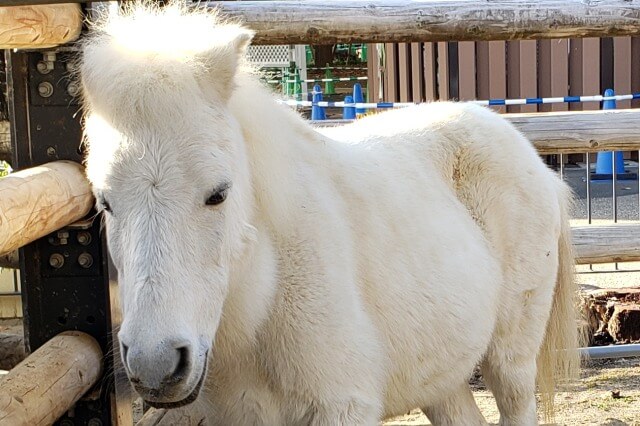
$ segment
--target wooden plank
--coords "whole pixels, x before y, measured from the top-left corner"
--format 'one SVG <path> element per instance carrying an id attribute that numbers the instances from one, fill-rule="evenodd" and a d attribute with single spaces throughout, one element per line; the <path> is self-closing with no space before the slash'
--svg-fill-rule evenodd
<path id="1" fill-rule="evenodd" d="M 90 187 L 81 164 L 67 161 L 58 161 L 10 174 L 0 180 L 0 245 L 0 255 L 9 252 L 84 217 L 93 206 L 93 198 Z"/>
<path id="2" fill-rule="evenodd" d="M 507 96 L 510 98 L 528 98 L 537 96 L 536 41 L 524 40 L 526 41 L 511 41 L 507 43 L 508 51 L 507 55 L 508 59 L 507 64 Z M 537 105 L 509 105 L 507 110 L 514 113 L 523 112 L 533 112 L 537 111 Z"/>
<path id="3" fill-rule="evenodd" d="M 97 342 L 87 334 L 75 331 L 68 331 L 58 335 L 42 346 L 8 373 L 0 382 L 0 424 L 13 425 L 38 425 L 51 424 L 64 413 L 99 380 L 102 370 L 102 352 Z"/>
<path id="4" fill-rule="evenodd" d="M 631 46 L 631 90 L 634 94 L 640 92 L 640 37 L 632 37 Z M 640 107 L 640 100 L 632 100 L 631 105 L 632 108 L 636 108 Z"/>
<path id="5" fill-rule="evenodd" d="M 380 79 L 382 74 L 380 68 L 380 58 L 378 54 L 378 44 L 367 44 L 367 73 L 368 77 L 367 84 L 368 102 L 378 102 L 382 100 L 379 94 L 380 90 Z"/>
<path id="6" fill-rule="evenodd" d="M 459 100 L 472 100 L 477 99 L 476 90 L 476 61 L 475 42 L 458 42 L 459 86 Z"/>
<path id="7" fill-rule="evenodd" d="M 573 244 L 577 263 L 582 264 L 607 263 L 634 261 L 640 261 L 640 224 L 616 224 L 614 225 L 599 225 L 577 226 L 572 227 Z"/>
<path id="8" fill-rule="evenodd" d="M 397 76 L 397 62 L 398 58 L 397 51 L 397 45 L 394 43 L 385 43 L 385 68 L 384 101 L 389 102 L 397 102 L 398 91 L 397 86 L 398 81 Z"/>
<path id="9" fill-rule="evenodd" d="M 45 48 L 53 47 L 71 42 L 77 39 L 81 32 L 83 19 L 80 6 L 76 4 L 59 4 L 56 5 L 0 7 L 0 49 Z"/>
<path id="10" fill-rule="evenodd" d="M 424 80 L 425 84 L 424 91 L 425 100 L 428 101 L 433 100 L 437 100 L 437 95 L 438 91 L 437 86 L 437 48 L 435 43 L 426 42 L 428 43 L 424 43 L 423 59 L 424 67 Z"/>
<path id="11" fill-rule="evenodd" d="M 538 42 L 538 87 L 539 91 L 538 96 L 543 97 L 563 97 L 568 95 L 568 39 L 561 39 L 559 40 L 542 40 Z M 568 103 L 555 103 L 553 104 L 543 104 L 538 106 L 540 112 L 559 111 L 564 111 L 568 110 Z"/>
<path id="12" fill-rule="evenodd" d="M 614 55 L 614 68 L 613 66 L 614 89 L 616 94 L 626 94 L 631 93 L 631 37 L 616 37 L 613 39 Z M 620 109 L 630 108 L 631 104 L 629 100 L 616 101 L 616 107 Z"/>
<path id="13" fill-rule="evenodd" d="M 593 95 L 600 94 L 600 40 L 595 38 L 585 38 L 587 39 L 571 40 L 570 44 L 571 47 L 569 61 L 570 90 L 569 93 L 572 96 Z M 592 110 L 600 109 L 599 103 L 572 103 L 568 106 L 571 111 Z"/>
<path id="14" fill-rule="evenodd" d="M 448 43 L 444 42 L 439 42 L 437 45 L 437 78 L 438 100 L 450 100 L 449 73 Z"/>
<path id="15" fill-rule="evenodd" d="M 411 95 L 411 77 L 410 72 L 411 68 L 410 61 L 409 45 L 406 43 L 400 43 L 397 45 L 398 59 L 398 86 L 399 90 L 398 97 L 400 102 L 406 102 L 410 101 Z"/>
<path id="16" fill-rule="evenodd" d="M 529 139 L 541 154 L 611 151 L 617 150 L 624 151 L 636 150 L 640 149 L 640 111 L 632 110 L 618 110 L 579 112 L 558 112 L 527 114 L 508 114 L 504 117 L 513 124 Z"/>
<path id="17" fill-rule="evenodd" d="M 484 1 L 450 0 L 415 1 L 405 0 L 369 0 L 365 2 L 352 0 L 261 1 L 254 0 L 234 2 L 210 2 L 209 6 L 217 6 L 230 17 L 239 19 L 256 31 L 255 44 L 328 44 L 354 42 L 462 41 L 532 39 L 637 35 L 640 28 L 640 2 L 621 0 L 603 0 L 587 2 L 583 0 L 500 0 Z"/>
<path id="18" fill-rule="evenodd" d="M 506 42 L 502 41 L 490 41 L 488 44 L 490 65 L 489 92 L 490 98 L 506 98 L 507 90 L 506 57 Z M 496 108 L 498 112 L 506 112 L 506 107 L 502 106 Z"/>
<path id="19" fill-rule="evenodd" d="M 422 70 L 423 66 L 423 43 L 411 43 L 410 54 L 411 52 L 411 65 L 412 87 L 412 96 L 411 98 L 413 102 L 425 102 L 424 93 L 424 82 Z"/>

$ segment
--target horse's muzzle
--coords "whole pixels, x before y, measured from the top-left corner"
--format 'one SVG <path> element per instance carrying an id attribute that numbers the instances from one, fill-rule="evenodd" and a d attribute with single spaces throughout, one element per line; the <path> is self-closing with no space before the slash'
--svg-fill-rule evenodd
<path id="1" fill-rule="evenodd" d="M 205 365 L 202 372 L 201 376 L 198 382 L 195 387 L 187 397 L 181 400 L 173 402 L 163 402 L 151 400 L 147 399 L 143 397 L 144 401 L 150 406 L 154 408 L 160 408 L 169 409 L 178 408 L 190 404 L 196 400 L 203 385 L 206 374 L 206 358 L 205 360 Z"/>

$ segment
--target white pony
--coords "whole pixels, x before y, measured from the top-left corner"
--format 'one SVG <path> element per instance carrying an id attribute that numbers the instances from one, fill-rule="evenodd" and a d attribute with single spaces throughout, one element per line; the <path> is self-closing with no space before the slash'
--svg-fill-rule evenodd
<path id="1" fill-rule="evenodd" d="M 80 69 L 86 113 L 87 167 L 99 208 L 104 210 L 109 248 L 119 272 L 124 318 L 119 335 L 126 372 L 138 393 L 152 406 L 182 410 L 184 418 L 219 425 L 375 425 L 382 419 L 420 406 L 435 425 L 485 425 L 467 383 L 476 364 L 495 395 L 504 425 L 536 425 L 536 381 L 550 402 L 556 378 L 575 370 L 577 336 L 573 305 L 574 287 L 567 218 L 568 190 L 540 160 L 531 144 L 501 117 L 487 109 L 469 104 L 436 103 L 383 113 L 343 127 L 316 130 L 287 107 L 279 105 L 241 61 L 253 33 L 204 11 L 186 12 L 176 5 L 160 9 L 137 5 L 127 14 L 96 24 L 83 45 Z"/>

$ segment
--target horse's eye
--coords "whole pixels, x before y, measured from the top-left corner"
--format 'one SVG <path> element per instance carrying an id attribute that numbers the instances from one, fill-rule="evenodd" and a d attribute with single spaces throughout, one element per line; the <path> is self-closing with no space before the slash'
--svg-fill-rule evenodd
<path id="1" fill-rule="evenodd" d="M 112 210 L 110 205 L 107 201 L 107 200 L 103 198 L 100 200 L 101 206 L 102 204 L 103 210 L 104 210 L 110 213 L 112 213 Z"/>
<path id="2" fill-rule="evenodd" d="M 226 183 L 214 190 L 214 191 L 208 198 L 205 203 L 207 205 L 216 205 L 220 204 L 226 200 L 231 184 Z"/>

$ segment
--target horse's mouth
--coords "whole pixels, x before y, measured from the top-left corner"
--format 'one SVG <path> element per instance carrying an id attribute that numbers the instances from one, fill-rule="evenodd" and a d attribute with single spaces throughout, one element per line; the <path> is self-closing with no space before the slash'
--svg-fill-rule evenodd
<path id="1" fill-rule="evenodd" d="M 190 394 L 185 398 L 179 401 L 173 402 L 164 402 L 152 401 L 144 400 L 145 403 L 154 408 L 161 409 L 172 409 L 182 407 L 190 404 L 196 400 L 199 395 L 201 389 L 206 375 L 207 367 L 207 357 L 205 357 L 205 361 L 201 376 L 198 382 Z"/>

